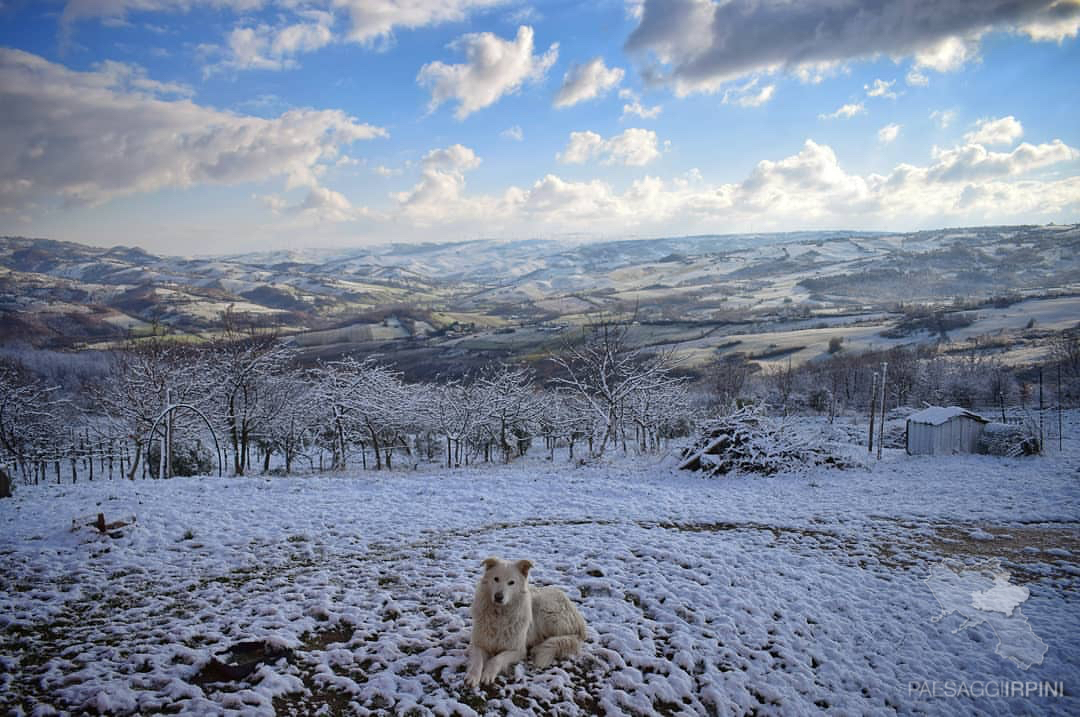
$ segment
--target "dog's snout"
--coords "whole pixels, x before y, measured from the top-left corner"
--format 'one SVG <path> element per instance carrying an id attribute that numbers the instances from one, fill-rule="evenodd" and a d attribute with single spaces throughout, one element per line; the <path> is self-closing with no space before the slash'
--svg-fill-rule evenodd
<path id="1" fill-rule="evenodd" d="M 502 603 L 504 598 L 504 594 L 501 592 L 496 592 L 494 595 L 494 599 L 496 603 Z"/>

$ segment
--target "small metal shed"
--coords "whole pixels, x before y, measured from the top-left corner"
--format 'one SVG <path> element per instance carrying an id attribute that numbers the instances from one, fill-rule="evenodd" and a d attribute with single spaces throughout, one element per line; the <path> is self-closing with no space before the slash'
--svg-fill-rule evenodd
<path id="1" fill-rule="evenodd" d="M 979 438 L 988 420 L 972 412 L 957 406 L 949 407 L 930 407 L 910 415 L 907 419 L 906 432 L 906 445 L 907 453 L 913 455 L 945 455 L 976 452 Z"/>

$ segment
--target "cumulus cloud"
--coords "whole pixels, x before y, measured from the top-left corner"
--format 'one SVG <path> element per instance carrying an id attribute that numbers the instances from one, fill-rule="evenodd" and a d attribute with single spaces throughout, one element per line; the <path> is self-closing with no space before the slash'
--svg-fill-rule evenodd
<path id="1" fill-rule="evenodd" d="M 899 136 L 902 126 L 898 124 L 892 123 L 879 129 L 877 135 L 878 140 L 880 143 L 887 144 L 892 142 Z"/>
<path id="2" fill-rule="evenodd" d="M 349 19 L 349 27 L 345 35 L 345 39 L 367 45 L 391 39 L 396 28 L 412 29 L 437 24 L 464 20 L 471 12 L 503 4 L 507 0 L 320 0 L 299 4 L 293 0 L 68 0 L 61 16 L 61 25 L 69 30 L 74 23 L 87 19 L 122 20 L 131 12 L 186 12 L 197 5 L 225 9 L 240 14 L 269 5 L 283 12 L 291 12 L 299 8 L 315 8 L 324 13 L 342 13 Z M 309 31 L 298 29 L 289 34 L 298 42 L 304 41 L 294 36 Z"/>
<path id="3" fill-rule="evenodd" d="M 347 39 L 369 45 L 376 40 L 389 38 L 397 27 L 411 29 L 431 25 L 464 20 L 470 12 L 503 4 L 507 0 L 332 0 L 333 5 L 344 10 L 349 15 L 351 26 L 347 34 Z"/>
<path id="4" fill-rule="evenodd" d="M 489 32 L 467 34 L 458 39 L 451 47 L 465 51 L 466 63 L 451 65 L 436 61 L 423 65 L 417 77 L 418 83 L 431 89 L 430 109 L 434 110 L 444 102 L 455 100 L 459 103 L 454 115 L 460 120 L 478 110 L 493 104 L 505 94 L 517 92 L 525 82 L 541 80 L 558 57 L 558 43 L 553 43 L 542 56 L 534 55 L 534 33 L 530 26 L 520 26 L 514 40 L 504 40 Z"/>
<path id="5" fill-rule="evenodd" d="M 634 115 L 643 119 L 654 119 L 658 117 L 662 111 L 662 105 L 656 105 L 649 107 L 642 104 L 640 96 L 634 91 L 628 88 L 619 89 L 618 97 L 628 102 L 623 105 L 621 119 L 625 120 L 628 115 Z"/>
<path id="6" fill-rule="evenodd" d="M 1020 175 L 1050 165 L 1080 158 L 1080 152 L 1057 139 L 1049 143 L 1034 145 L 1024 142 L 1008 153 L 992 152 L 978 144 L 969 144 L 946 150 L 937 149 L 932 155 L 937 162 L 928 169 L 928 176 L 934 180 L 956 182 Z"/>
<path id="7" fill-rule="evenodd" d="M 0 209 L 18 208 L 28 202 L 52 202 L 94 205 L 127 195 L 201 184 L 238 184 L 282 176 L 288 187 L 317 187 L 320 171 L 339 157 L 342 149 L 355 141 L 387 136 L 384 129 L 360 122 L 338 110 L 293 109 L 271 120 L 205 108 L 186 99 L 168 99 L 122 84 L 114 67 L 80 73 L 21 50 L 0 49 L 0 105 L 5 106 L 5 120 L 0 126 L 0 144 L 15 149 L 0 156 Z"/>
<path id="8" fill-rule="evenodd" d="M 655 119 L 662 113 L 662 105 L 656 105 L 649 107 L 643 106 L 639 99 L 635 98 L 628 103 L 623 105 L 621 117 L 625 119 L 628 115 L 634 115 L 643 119 Z"/>
<path id="9" fill-rule="evenodd" d="M 850 118 L 856 115 L 865 113 L 865 105 L 861 102 L 857 103 L 851 103 L 845 104 L 832 113 L 824 114 L 819 114 L 820 119 Z"/>
<path id="10" fill-rule="evenodd" d="M 673 228 L 707 230 L 720 224 L 729 228 L 811 226 L 866 224 L 879 227 L 895 221 L 1005 221 L 1058 215 L 1080 209 L 1080 177 L 1045 181 L 1024 176 L 1027 172 L 1080 156 L 1058 140 L 1036 146 L 1022 145 L 1010 153 L 997 155 L 969 145 L 934 152 L 928 165 L 899 164 L 885 175 L 848 173 L 831 147 L 808 139 L 797 153 L 775 160 L 761 160 L 741 182 L 709 183 L 696 171 L 666 180 L 655 176 L 640 177 L 621 190 L 600 179 L 572 181 L 550 173 L 525 186 L 511 186 L 499 195 L 467 193 L 463 173 L 480 162 L 468 148 L 437 150 L 426 157 L 424 175 L 413 191 L 400 194 L 399 218 L 420 226 L 449 226 L 534 235 L 537 231 L 602 233 L 611 232 L 671 232 Z M 583 133 L 582 144 L 588 150 L 604 140 L 594 133 Z"/>
<path id="11" fill-rule="evenodd" d="M 334 17 L 330 12 L 312 10 L 302 11 L 298 17 L 301 21 L 273 26 L 265 24 L 236 27 L 228 33 L 224 49 L 207 47 L 208 55 L 224 54 L 222 61 L 205 67 L 204 73 L 209 74 L 222 70 L 283 70 L 297 67 L 296 55 L 317 50 L 335 41 L 332 29 Z"/>
<path id="12" fill-rule="evenodd" d="M 976 129 L 964 135 L 964 140 L 970 144 L 991 145 L 1000 144 L 1011 145 L 1023 135 L 1023 129 L 1020 122 L 1011 116 L 995 119 L 984 119 L 977 122 Z"/>
<path id="13" fill-rule="evenodd" d="M 465 196 L 465 173 L 479 166 L 481 161 L 472 149 L 460 144 L 456 144 L 449 147 L 432 150 L 425 155 L 421 163 L 421 177 L 411 190 L 390 195 L 398 204 L 398 212 L 418 226 L 426 226 L 447 221 L 481 217 L 492 203 L 487 197 L 472 198 Z"/>
<path id="14" fill-rule="evenodd" d="M 776 85 L 772 84 L 756 89 L 758 80 L 754 79 L 741 87 L 732 88 L 725 91 L 722 98 L 723 104 L 734 104 L 741 107 L 759 107 L 770 101 L 775 93 Z"/>
<path id="15" fill-rule="evenodd" d="M 654 131 L 638 128 L 630 128 L 619 134 L 607 139 L 592 131 L 572 132 L 566 148 L 556 158 L 561 162 L 567 164 L 581 164 L 598 157 L 605 164 L 620 164 L 628 166 L 643 166 L 656 159 L 661 155 L 657 145 L 657 136 Z"/>
<path id="16" fill-rule="evenodd" d="M 518 125 L 514 125 L 504 130 L 499 135 L 504 138 L 519 142 L 523 141 L 524 137 L 522 128 Z"/>
<path id="17" fill-rule="evenodd" d="M 601 56 L 597 57 L 582 65 L 575 65 L 565 74 L 563 83 L 554 101 L 554 106 L 558 108 L 570 107 L 580 102 L 599 97 L 618 85 L 624 77 L 624 70 L 620 68 L 607 68 Z"/>
<path id="18" fill-rule="evenodd" d="M 966 36 L 952 36 L 943 38 L 931 45 L 915 52 L 915 69 L 928 68 L 940 72 L 952 72 L 978 57 L 979 42 L 983 33 L 979 32 Z"/>
<path id="19" fill-rule="evenodd" d="M 757 0 L 645 0 L 640 7 L 640 22 L 626 42 L 626 49 L 658 63 L 650 73 L 673 86 L 677 93 L 715 91 L 722 83 L 757 74 L 786 70 L 797 74 L 809 67 L 886 55 L 896 58 L 915 57 L 919 66 L 943 71 L 954 69 L 977 55 L 979 36 L 990 30 L 1020 31 L 1037 40 L 1059 40 L 1074 33 L 1080 23 L 1080 5 L 1070 0 L 953 0 L 945 4 L 935 0 L 907 0 L 867 3 L 854 0 L 837 0 L 833 2 L 761 2 Z"/>
<path id="20" fill-rule="evenodd" d="M 872 85 L 864 85 L 864 89 L 869 97 L 882 97 L 892 99 L 896 99 L 898 94 L 890 89 L 895 83 L 895 81 L 887 81 L 880 79 L 875 79 Z"/>
<path id="21" fill-rule="evenodd" d="M 912 67 L 905 77 L 906 83 L 910 86 L 924 87 L 929 85 L 929 78 L 917 67 Z"/>

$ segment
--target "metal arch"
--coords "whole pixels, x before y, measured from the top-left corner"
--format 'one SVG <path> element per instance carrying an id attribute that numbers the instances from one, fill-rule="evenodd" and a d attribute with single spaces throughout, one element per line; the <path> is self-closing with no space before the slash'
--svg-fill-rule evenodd
<path id="1" fill-rule="evenodd" d="M 160 423 L 169 413 L 182 408 L 190 410 L 202 419 L 209 430 L 214 441 L 216 456 L 218 461 L 219 477 L 223 477 L 223 461 L 220 446 L 216 434 L 211 423 L 203 412 L 191 404 L 174 404 L 166 408 L 157 418 L 152 425 L 146 436 L 146 445 L 149 446 Z"/>

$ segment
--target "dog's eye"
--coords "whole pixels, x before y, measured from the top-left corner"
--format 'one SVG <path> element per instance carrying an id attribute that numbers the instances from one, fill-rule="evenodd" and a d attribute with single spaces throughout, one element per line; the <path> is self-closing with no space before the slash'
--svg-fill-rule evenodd
<path id="1" fill-rule="evenodd" d="M 514 585 L 515 583 L 515 581 L 514 580 L 510 580 L 508 583 L 508 585 Z"/>
<path id="2" fill-rule="evenodd" d="M 498 577 L 494 577 L 493 579 L 495 583 L 497 583 L 499 582 L 499 578 Z"/>

